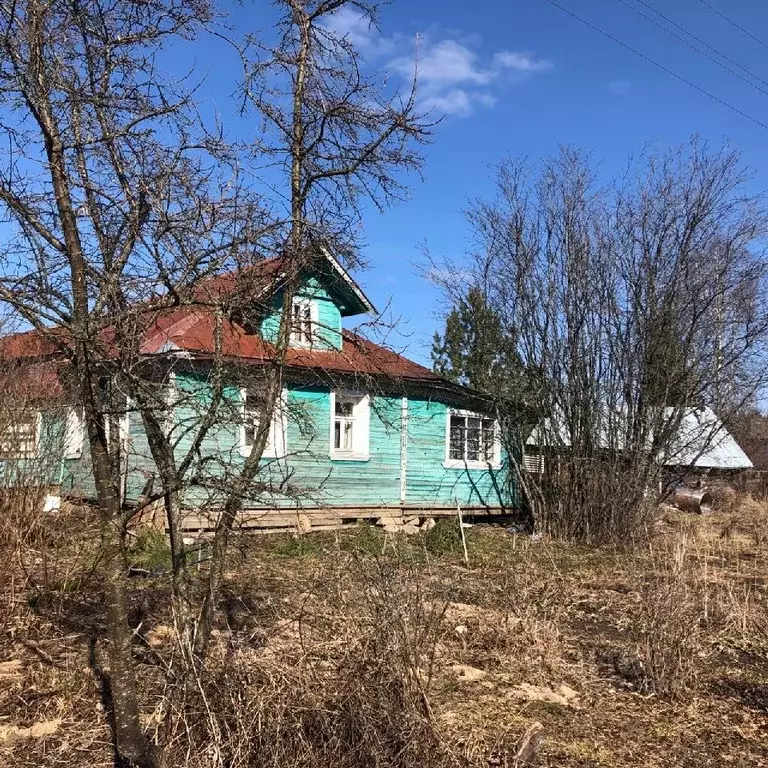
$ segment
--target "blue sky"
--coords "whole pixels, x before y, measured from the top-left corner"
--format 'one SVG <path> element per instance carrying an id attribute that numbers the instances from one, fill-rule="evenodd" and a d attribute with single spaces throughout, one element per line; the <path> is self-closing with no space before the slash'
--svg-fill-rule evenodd
<path id="1" fill-rule="evenodd" d="M 561 143 L 592 151 L 607 175 L 621 170 L 629 155 L 649 143 L 676 144 L 697 133 L 717 143 L 727 139 L 755 169 L 755 189 L 768 187 L 768 127 L 761 127 L 577 21 L 544 0 L 395 0 L 383 10 L 380 33 L 362 27 L 352 15 L 338 20 L 360 44 L 372 65 L 398 75 L 412 55 L 418 33 L 422 98 L 445 115 L 425 153 L 424 180 L 413 179 L 410 199 L 382 214 L 372 211 L 365 216 L 365 258 L 371 267 L 355 275 L 379 307 L 390 305 L 393 316 L 401 319 L 401 338 L 390 341 L 418 361 L 429 364 L 432 333 L 439 327 L 439 292 L 419 273 L 423 244 L 435 255 L 461 259 L 468 247 L 469 229 L 460 212 L 468 199 L 490 191 L 490 167 L 505 155 L 525 154 L 533 160 L 555 152 Z M 557 2 L 674 72 L 768 126 L 768 48 L 744 34 L 706 6 L 711 4 L 768 44 L 768 3 L 754 0 L 561 0 Z M 657 8 L 676 23 L 767 82 L 757 84 L 765 93 L 735 77 L 640 16 L 629 5 L 663 23 L 647 6 Z M 225 118 L 233 108 L 220 48 L 209 42 L 206 49 L 195 49 L 210 74 L 205 90 Z M 239 30 L 268 28 L 271 17 L 265 2 L 234 6 L 234 24 Z"/>

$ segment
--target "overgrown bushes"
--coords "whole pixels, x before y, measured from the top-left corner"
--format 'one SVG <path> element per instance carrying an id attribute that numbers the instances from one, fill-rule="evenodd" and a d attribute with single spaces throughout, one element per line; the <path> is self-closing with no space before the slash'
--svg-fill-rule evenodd
<path id="1" fill-rule="evenodd" d="M 301 768 L 330 765 L 336 768 L 362 768 L 397 765 L 406 768 L 460 765 L 432 714 L 429 695 L 433 664 L 445 603 L 424 600 L 417 572 L 380 561 L 364 561 L 352 555 L 329 579 L 321 581 L 304 598 L 300 620 L 282 623 L 267 642 L 266 653 L 256 654 L 249 648 L 229 648 L 212 661 L 200 681 L 196 704 L 190 705 L 176 727 L 192 735 L 194 742 L 187 765 L 268 768 L 289 765 Z"/>

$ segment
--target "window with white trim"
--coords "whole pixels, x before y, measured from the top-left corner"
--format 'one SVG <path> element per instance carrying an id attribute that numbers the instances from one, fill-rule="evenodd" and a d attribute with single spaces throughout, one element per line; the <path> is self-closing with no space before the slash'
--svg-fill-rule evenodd
<path id="1" fill-rule="evenodd" d="M 500 447 L 499 434 L 496 420 L 490 416 L 464 411 L 448 411 L 446 443 L 446 465 L 454 467 L 469 467 L 486 468 L 490 465 L 496 467 L 500 465 Z"/>
<path id="2" fill-rule="evenodd" d="M 250 455 L 255 442 L 265 402 L 258 392 L 244 388 L 241 392 L 241 405 L 240 448 L 241 454 L 245 456 Z M 284 393 L 275 405 L 275 409 L 266 444 L 262 456 L 266 458 L 284 457 L 286 448 L 286 401 Z"/>
<path id="3" fill-rule="evenodd" d="M 10 420 L 0 432 L 0 459 L 15 459 L 30 458 L 36 455 L 41 423 L 41 417 L 40 412 L 33 410 L 24 410 L 14 413 Z"/>
<path id="4" fill-rule="evenodd" d="M 315 338 L 315 327 L 317 323 L 316 310 L 315 304 L 310 299 L 304 298 L 295 298 L 292 305 L 291 326 L 291 343 L 295 346 L 311 346 Z"/>
<path id="5" fill-rule="evenodd" d="M 80 458 L 82 456 L 84 441 L 84 431 L 85 425 L 84 418 L 84 414 L 82 406 L 75 406 L 67 409 L 64 428 L 64 457 L 68 459 Z"/>
<path id="6" fill-rule="evenodd" d="M 118 415 L 118 427 L 119 447 L 122 452 L 128 449 L 130 438 L 130 408 L 132 407 L 130 399 L 125 401 L 125 410 Z M 108 413 L 103 413 L 105 436 L 111 451 L 111 433 L 112 415 Z"/>
<path id="7" fill-rule="evenodd" d="M 369 440 L 370 400 L 369 395 L 360 393 L 348 392 L 331 392 L 331 459 L 365 460 L 369 459 Z"/>

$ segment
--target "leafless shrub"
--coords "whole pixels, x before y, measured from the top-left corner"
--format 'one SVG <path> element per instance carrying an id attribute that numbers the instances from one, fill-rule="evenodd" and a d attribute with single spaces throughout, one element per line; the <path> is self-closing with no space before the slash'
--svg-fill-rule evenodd
<path id="1" fill-rule="evenodd" d="M 298 618 L 279 625 L 291 635 L 291 642 L 283 646 L 274 630 L 262 650 L 232 649 L 217 662 L 211 659 L 210 668 L 200 680 L 197 705 L 188 707 L 184 726 L 192 736 L 189 765 L 247 766 L 254 768 L 331 765 L 340 768 L 379 766 L 451 766 L 460 764 L 432 715 L 429 698 L 432 667 L 444 609 L 442 602 L 426 599 L 415 571 L 378 562 L 351 560 L 350 566 L 319 578 L 316 590 L 304 596 Z"/>
<path id="2" fill-rule="evenodd" d="M 19 488 L 1 489 L 0 494 L 0 551 L 6 555 L 14 555 L 28 546 L 40 543 L 46 536 L 46 528 L 43 522 L 43 507 L 46 495 L 45 490 L 38 487 L 26 488 Z"/>
<path id="3" fill-rule="evenodd" d="M 696 611 L 689 590 L 680 582 L 674 579 L 660 578 L 650 583 L 643 597 L 642 623 L 643 639 L 640 644 L 640 654 L 644 679 L 644 687 L 658 694 L 673 697 L 683 693 L 690 685 L 695 677 L 696 657 L 699 635 Z"/>
<path id="4" fill-rule="evenodd" d="M 707 489 L 712 499 L 711 505 L 713 510 L 718 513 L 729 514 L 736 512 L 739 508 L 741 503 L 741 497 L 739 493 L 731 487 L 721 484 L 717 484 Z"/>
<path id="5" fill-rule="evenodd" d="M 639 609 L 634 628 L 638 636 L 635 663 L 625 659 L 626 676 L 637 688 L 672 698 L 682 695 L 695 682 L 697 655 L 701 648 L 702 593 L 694 573 L 689 568 L 690 546 L 685 535 L 666 551 L 652 554 L 650 573 L 641 584 Z"/>
<path id="6" fill-rule="evenodd" d="M 499 409 L 512 428 L 506 430 L 508 454 L 518 463 L 526 496 L 540 530 L 562 537 L 633 544 L 647 537 L 660 484 L 674 483 L 716 439 L 715 421 L 700 418 L 702 405 L 710 406 L 726 423 L 757 395 L 767 379 L 768 317 L 765 310 L 768 273 L 760 244 L 768 225 L 764 198 L 747 193 L 748 173 L 736 152 L 694 139 L 687 145 L 657 154 L 643 153 L 614 184 L 604 185 L 591 157 L 569 148 L 535 167 L 515 158 L 499 164 L 494 198 L 472 201 L 468 214 L 477 247 L 466 262 L 432 269 L 453 310 L 435 362 L 449 365 L 446 373 L 471 386 L 485 386 L 482 372 L 505 366 L 495 377 L 507 382 Z M 442 353 L 462 350 L 459 340 L 480 337 L 469 357 Z M 483 309 L 476 318 L 460 311 L 471 299 Z M 469 328 L 457 333 L 455 318 L 464 318 Z M 525 462 L 521 442 L 532 451 Z"/>

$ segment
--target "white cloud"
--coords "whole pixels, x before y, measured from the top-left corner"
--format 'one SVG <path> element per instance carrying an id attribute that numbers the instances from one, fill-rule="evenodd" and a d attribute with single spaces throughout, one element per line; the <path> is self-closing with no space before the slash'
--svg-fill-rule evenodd
<path id="1" fill-rule="evenodd" d="M 445 115 L 466 116 L 472 113 L 475 105 L 492 107 L 498 99 L 493 92 L 500 84 L 511 79 L 517 80 L 552 68 L 552 62 L 537 58 L 532 54 L 505 50 L 495 52 L 485 65 L 479 53 L 468 45 L 453 39 L 444 39 L 433 43 L 427 38 L 421 38 L 418 43 L 416 56 L 401 56 L 390 62 L 389 68 L 410 79 L 416 66 L 419 87 L 424 107 Z"/>
<path id="2" fill-rule="evenodd" d="M 494 61 L 497 66 L 519 72 L 527 73 L 544 71 L 553 67 L 552 62 L 542 59 L 537 59 L 532 53 L 509 51 L 503 51 L 499 51 L 494 54 Z"/>
<path id="3" fill-rule="evenodd" d="M 422 82 L 432 85 L 450 85 L 464 83 L 487 85 L 493 78 L 495 73 L 479 66 L 477 54 L 457 41 L 448 39 L 430 45 L 426 39 L 423 48 L 423 53 L 419 52 L 416 62 L 418 67 L 418 74 Z M 390 63 L 390 68 L 407 76 L 412 74 L 414 66 L 414 57 L 399 57 Z"/>
<path id="4" fill-rule="evenodd" d="M 369 58 L 386 56 L 390 58 L 388 69 L 402 77 L 407 84 L 412 78 L 416 66 L 418 77 L 418 88 L 422 105 L 426 109 L 445 115 L 466 116 L 472 113 L 476 105 L 491 108 L 498 100 L 493 91 L 501 84 L 522 79 L 553 68 L 551 61 L 538 58 L 531 52 L 500 50 L 484 57 L 478 50 L 480 43 L 476 37 L 464 37 L 460 40 L 448 37 L 435 40 L 426 36 L 417 36 L 415 44 L 400 33 L 387 37 L 380 34 L 367 17 L 348 6 L 342 6 L 325 25 L 326 29 L 336 36 L 347 39 Z"/>
<path id="5" fill-rule="evenodd" d="M 326 30 L 335 37 L 346 39 L 367 57 L 393 54 L 400 36 L 396 34 L 391 37 L 386 37 L 380 34 L 379 30 L 372 24 L 370 17 L 346 5 L 328 16 L 323 25 Z"/>
<path id="6" fill-rule="evenodd" d="M 329 16 L 323 26 L 336 37 L 343 38 L 347 37 L 352 44 L 359 46 L 364 46 L 369 42 L 375 32 L 368 18 L 349 6 L 342 6 L 339 10 Z"/>
<path id="7" fill-rule="evenodd" d="M 442 114 L 461 117 L 470 115 L 476 103 L 489 108 L 495 106 L 497 99 L 492 95 L 485 92 L 474 92 L 463 89 L 455 88 L 445 92 L 434 93 L 422 99 L 422 105 L 424 109 Z"/>

